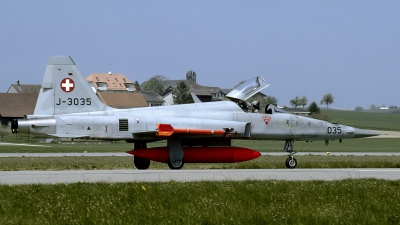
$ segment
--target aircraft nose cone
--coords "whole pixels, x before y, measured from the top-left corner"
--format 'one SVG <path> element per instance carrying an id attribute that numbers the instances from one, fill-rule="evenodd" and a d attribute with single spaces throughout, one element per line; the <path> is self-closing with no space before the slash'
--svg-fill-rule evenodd
<path id="1" fill-rule="evenodd" d="M 354 138 L 362 138 L 376 136 L 381 135 L 379 134 L 371 131 L 359 129 L 358 128 L 354 128 Z"/>

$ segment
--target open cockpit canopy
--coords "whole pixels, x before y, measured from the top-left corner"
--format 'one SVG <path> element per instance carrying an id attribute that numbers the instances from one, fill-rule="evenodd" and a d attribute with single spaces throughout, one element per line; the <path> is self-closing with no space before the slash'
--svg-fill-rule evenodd
<path id="1" fill-rule="evenodd" d="M 259 76 L 248 80 L 242 83 L 237 86 L 230 92 L 226 95 L 226 97 L 236 102 L 240 101 L 244 101 L 248 99 L 257 93 L 265 88 L 270 85 L 261 77 Z"/>
<path id="2" fill-rule="evenodd" d="M 256 111 L 254 106 L 253 106 L 248 102 L 245 101 L 265 88 L 270 85 L 265 81 L 265 79 L 259 76 L 258 76 L 243 82 L 239 84 L 230 92 L 225 96 L 237 104 L 241 108 L 246 112 L 258 112 L 259 110 L 259 103 L 257 102 L 258 104 L 256 104 L 258 109 Z"/>

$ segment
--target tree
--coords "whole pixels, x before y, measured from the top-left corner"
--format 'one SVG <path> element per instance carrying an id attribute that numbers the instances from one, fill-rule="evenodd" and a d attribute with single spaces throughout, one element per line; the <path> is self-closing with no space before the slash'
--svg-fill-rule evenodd
<path id="1" fill-rule="evenodd" d="M 189 88 L 186 84 L 186 83 L 182 81 L 176 84 L 178 85 L 174 88 L 173 89 L 173 94 L 174 92 L 173 98 L 174 104 L 180 104 L 193 103 L 193 99 L 189 92 Z"/>
<path id="2" fill-rule="evenodd" d="M 296 109 L 299 104 L 299 98 L 297 95 L 295 98 L 290 100 L 290 104 L 294 106 Z"/>
<path id="3" fill-rule="evenodd" d="M 278 100 L 273 96 L 268 96 L 263 100 L 265 101 L 265 105 L 270 104 L 277 106 L 278 104 Z"/>
<path id="4" fill-rule="evenodd" d="M 370 106 L 370 110 L 376 110 L 377 108 L 378 107 L 374 104 L 371 104 Z"/>
<path id="5" fill-rule="evenodd" d="M 308 104 L 308 100 L 304 94 L 302 98 L 299 98 L 297 95 L 294 99 L 290 100 L 290 104 L 294 106 L 296 108 L 300 105 L 304 107 L 305 106 Z"/>
<path id="6" fill-rule="evenodd" d="M 166 80 L 167 80 L 164 76 L 158 75 L 157 75 L 144 82 L 141 86 L 143 91 L 151 91 L 151 90 L 159 94 L 162 94 L 164 91 L 164 86 L 162 82 Z"/>
<path id="7" fill-rule="evenodd" d="M 304 94 L 303 97 L 298 100 L 298 105 L 304 106 L 303 107 L 303 108 L 308 104 L 308 100 Z"/>
<path id="8" fill-rule="evenodd" d="M 310 113 L 310 115 L 317 114 L 321 113 L 320 112 L 320 109 L 315 101 L 314 101 L 309 105 L 308 110 Z"/>
<path id="9" fill-rule="evenodd" d="M 134 86 L 136 90 L 137 91 L 141 91 L 141 88 L 138 82 L 139 81 L 135 81 Z"/>
<path id="10" fill-rule="evenodd" d="M 355 111 L 359 111 L 357 112 L 362 111 L 364 110 L 363 107 L 359 106 L 358 105 L 355 109 Z"/>
<path id="11" fill-rule="evenodd" d="M 334 102 L 334 98 L 331 93 L 327 93 L 329 94 L 325 94 L 321 100 L 320 103 L 321 105 L 326 104 L 328 109 L 329 104 L 335 103 Z"/>
<path id="12" fill-rule="evenodd" d="M 321 114 L 320 109 L 315 101 L 314 101 L 309 105 L 308 110 L 310 112 L 309 116 L 312 118 L 327 121 L 331 121 L 331 117 L 327 114 L 322 113 Z"/>

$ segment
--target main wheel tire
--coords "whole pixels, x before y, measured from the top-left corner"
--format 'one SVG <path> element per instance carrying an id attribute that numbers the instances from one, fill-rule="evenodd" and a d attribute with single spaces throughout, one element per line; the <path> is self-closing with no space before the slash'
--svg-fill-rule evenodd
<path id="1" fill-rule="evenodd" d="M 182 168 L 184 164 L 184 160 L 183 159 L 181 160 L 175 160 L 172 164 L 169 158 L 168 160 L 168 164 L 169 168 L 175 170 L 180 169 Z"/>
<path id="2" fill-rule="evenodd" d="M 150 160 L 149 159 L 141 158 L 143 157 L 134 156 L 134 163 L 135 167 L 139 170 L 145 170 L 149 168 L 150 164 Z"/>
<path id="3" fill-rule="evenodd" d="M 297 165 L 297 160 L 293 157 L 289 157 L 288 159 L 287 157 L 286 164 L 285 162 L 287 168 L 292 169 L 294 169 Z"/>

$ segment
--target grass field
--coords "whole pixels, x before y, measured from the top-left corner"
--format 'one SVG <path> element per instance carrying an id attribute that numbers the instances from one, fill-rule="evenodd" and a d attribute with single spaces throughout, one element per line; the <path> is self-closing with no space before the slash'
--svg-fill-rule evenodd
<path id="1" fill-rule="evenodd" d="M 370 112 L 342 111 L 344 110 L 323 110 L 322 112 L 327 114 L 332 117 L 332 122 L 336 122 L 342 124 L 355 127 L 364 129 L 381 130 L 387 130 L 400 131 L 400 114 Z"/>
<path id="2" fill-rule="evenodd" d="M 138 224 L 142 225 L 147 224 L 399 224 L 400 196 L 400 181 L 367 180 L 323 181 L 296 181 L 291 182 L 285 181 L 201 182 L 177 183 L 172 181 L 165 183 L 86 183 L 47 185 L 38 185 L 0 186 L 0 224 Z"/>
<path id="3" fill-rule="evenodd" d="M 378 139 L 372 138 L 365 138 L 363 139 L 355 139 L 343 140 L 343 144 L 338 141 L 331 141 L 327 147 L 323 141 L 307 142 L 302 141 L 293 143 L 296 151 L 310 152 L 324 152 L 328 151 L 345 152 L 400 152 L 400 139 L 392 138 L 382 138 Z M 127 143 L 123 141 L 113 143 L 105 142 L 96 142 L 89 144 L 82 143 L 70 144 L 39 144 L 46 147 L 40 147 L 0 145 L 0 152 L 5 153 L 22 153 L 26 152 L 37 153 L 44 153 L 49 152 L 53 153 L 60 152 L 76 152 L 83 153 L 84 151 L 91 152 L 125 152 L 133 149 L 133 144 Z M 248 148 L 263 152 L 271 152 L 282 151 L 284 145 L 284 141 L 270 141 L 248 140 L 233 140 L 232 145 L 235 146 Z M 165 141 L 148 143 L 148 147 L 166 146 L 168 144 Z"/>

